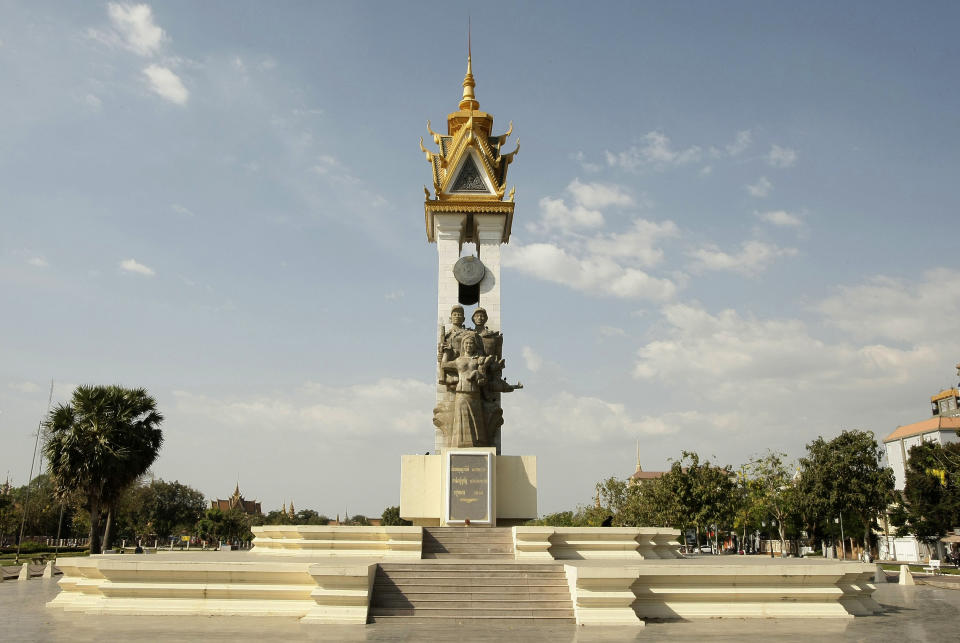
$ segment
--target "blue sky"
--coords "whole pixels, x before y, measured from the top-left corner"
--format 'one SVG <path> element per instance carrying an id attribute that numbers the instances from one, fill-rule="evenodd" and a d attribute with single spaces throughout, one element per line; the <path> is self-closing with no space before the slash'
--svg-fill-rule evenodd
<path id="1" fill-rule="evenodd" d="M 955 3 L 527 3 L 492 3 L 472 18 L 477 99 L 502 133 L 511 119 L 522 148 L 509 172 L 518 207 L 501 281 L 507 374 L 527 387 L 505 399 L 504 453 L 538 455 L 541 512 L 558 511 L 590 500 L 597 479 L 633 472 L 638 440 L 645 470 L 663 469 L 685 449 L 737 465 L 770 447 L 796 457 L 815 436 L 861 427 L 881 435 L 929 415 L 927 396 L 956 382 L 953 367 L 960 360 L 956 185 L 960 121 Z M 378 513 L 399 499 L 399 455 L 432 450 L 436 250 L 425 238 L 421 187 L 431 179 L 416 141 L 457 107 L 464 71 L 467 3 L 2 3 L 0 20 L 0 472 L 22 484 L 52 377 L 59 402 L 79 383 L 116 383 L 149 388 L 165 415 L 166 444 L 153 472 L 225 498 L 235 483 L 270 510 L 289 500 L 324 513 Z"/>

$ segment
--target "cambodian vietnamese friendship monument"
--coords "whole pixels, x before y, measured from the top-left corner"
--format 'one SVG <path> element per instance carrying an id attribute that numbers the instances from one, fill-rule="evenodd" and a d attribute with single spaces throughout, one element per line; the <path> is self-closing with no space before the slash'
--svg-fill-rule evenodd
<path id="1" fill-rule="evenodd" d="M 426 188 L 424 210 L 427 240 L 437 245 L 436 349 L 423 360 L 435 359 L 434 449 L 430 454 L 401 456 L 400 512 L 413 526 L 266 525 L 254 528 L 254 547 L 250 552 L 158 553 L 147 555 L 99 555 L 62 559 L 61 592 L 49 605 L 92 614 L 239 615 L 283 615 L 305 623 L 432 622 L 476 623 L 486 619 L 643 626 L 645 619 L 784 617 L 848 618 L 876 613 L 882 608 L 872 599 L 874 567 L 868 564 L 801 560 L 683 559 L 678 552 L 678 530 L 652 527 L 544 527 L 525 524 L 537 516 L 537 469 L 534 455 L 503 455 L 503 433 L 514 430 L 502 407 L 502 396 L 523 388 L 508 375 L 501 305 L 501 246 L 510 240 L 515 205 L 513 188 L 507 193 L 507 172 L 520 147 L 507 152 L 512 125 L 495 135 L 493 115 L 480 110 L 470 54 L 458 109 L 448 115 L 446 134 L 428 129 L 434 150 L 419 142 L 431 170 L 433 190 Z"/>

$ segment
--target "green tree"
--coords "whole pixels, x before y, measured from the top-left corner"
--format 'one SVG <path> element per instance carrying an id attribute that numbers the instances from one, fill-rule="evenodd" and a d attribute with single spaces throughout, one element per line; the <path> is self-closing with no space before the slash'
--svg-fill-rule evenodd
<path id="1" fill-rule="evenodd" d="M 293 524 L 306 525 L 327 525 L 330 521 L 328 517 L 310 509 L 305 509 L 296 513 Z"/>
<path id="2" fill-rule="evenodd" d="M 263 524 L 270 525 L 274 525 L 291 524 L 291 520 L 287 512 L 279 510 L 272 510 L 265 515 L 263 519 Z"/>
<path id="3" fill-rule="evenodd" d="M 906 483 L 901 502 L 891 514 L 891 521 L 898 527 L 897 534 L 901 536 L 911 533 L 918 539 L 930 545 L 934 544 L 960 523 L 960 442 L 942 446 L 934 443 L 925 442 L 910 448 L 905 477 Z"/>
<path id="4" fill-rule="evenodd" d="M 117 509 L 115 513 L 116 533 L 118 537 L 133 540 L 143 537 L 153 536 L 164 541 L 170 536 L 192 531 L 196 523 L 204 514 L 206 504 L 203 492 L 177 481 L 170 482 L 157 479 L 133 485 L 126 490 L 117 504 Z"/>
<path id="5" fill-rule="evenodd" d="M 852 534 L 857 526 L 861 526 L 865 548 L 869 548 L 871 531 L 876 519 L 886 508 L 892 498 L 894 479 L 892 470 L 881 465 L 882 450 L 871 433 L 859 430 L 845 431 L 829 442 L 821 437 L 807 445 L 807 457 L 800 458 L 801 472 L 798 488 L 802 503 L 807 506 L 805 522 L 812 520 L 829 526 L 835 518 L 842 516 Z"/>
<path id="6" fill-rule="evenodd" d="M 103 514 L 106 510 L 109 525 L 109 515 L 124 489 L 144 473 L 155 460 L 163 441 L 162 432 L 159 426 L 163 419 L 157 410 L 155 401 L 142 389 L 126 389 L 116 386 L 78 386 L 69 403 L 57 405 L 50 413 L 44 423 L 46 434 L 44 452 L 59 497 L 65 497 L 73 491 L 83 495 L 90 522 L 90 551 L 98 554 L 102 549 Z M 106 540 L 110 537 L 108 526 Z"/>
<path id="7" fill-rule="evenodd" d="M 796 507 L 797 495 L 794 490 L 793 479 L 793 469 L 785 463 L 786 454 L 769 451 L 766 455 L 752 461 L 749 466 L 753 484 L 751 498 L 747 501 L 775 524 L 781 545 L 781 556 L 786 554 L 786 534 L 788 529 L 796 520 Z"/>
<path id="8" fill-rule="evenodd" d="M 412 525 L 412 522 L 401 518 L 399 506 L 387 507 L 382 513 L 381 518 L 381 526 L 407 526 Z"/>
<path id="9" fill-rule="evenodd" d="M 210 508 L 192 530 L 199 537 L 206 540 L 216 540 L 228 542 L 252 540 L 251 523 L 251 518 L 237 507 L 224 512 L 217 508 Z"/>

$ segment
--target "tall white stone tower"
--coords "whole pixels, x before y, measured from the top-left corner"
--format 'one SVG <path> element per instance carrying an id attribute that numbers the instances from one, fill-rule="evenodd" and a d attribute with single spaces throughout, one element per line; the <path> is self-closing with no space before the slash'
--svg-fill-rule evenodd
<path id="1" fill-rule="evenodd" d="M 466 309 L 466 319 L 470 319 L 470 306 L 483 307 L 487 314 L 486 329 L 498 333 L 502 330 L 500 246 L 509 241 L 514 210 L 513 189 L 505 199 L 507 171 L 520 146 L 505 155 L 500 151 L 512 131 L 512 123 L 505 134 L 492 136 L 493 115 L 479 110 L 479 104 L 475 97 L 471 56 L 468 52 L 467 67 L 459 109 L 447 116 L 447 135 L 434 132 L 428 123 L 428 131 L 438 149 L 435 153 L 426 149 L 421 138 L 420 147 L 431 166 L 433 179 L 433 195 L 426 187 L 425 216 L 427 240 L 436 243 L 438 260 L 437 321 L 441 341 L 453 307 L 459 304 Z M 438 407 L 451 397 L 450 390 L 438 381 L 437 392 Z M 435 450 L 448 446 L 442 431 L 438 426 L 435 436 Z M 499 452 L 499 432 L 495 440 Z"/>

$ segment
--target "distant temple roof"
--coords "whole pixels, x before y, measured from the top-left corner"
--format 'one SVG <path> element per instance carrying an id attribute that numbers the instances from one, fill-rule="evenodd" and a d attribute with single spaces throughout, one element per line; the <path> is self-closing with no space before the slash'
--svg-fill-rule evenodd
<path id="1" fill-rule="evenodd" d="M 238 483 L 234 492 L 228 500 L 219 499 L 211 501 L 211 508 L 215 508 L 221 511 L 228 511 L 237 508 L 247 514 L 258 514 L 262 513 L 260 501 L 244 499 L 239 490 Z"/>

